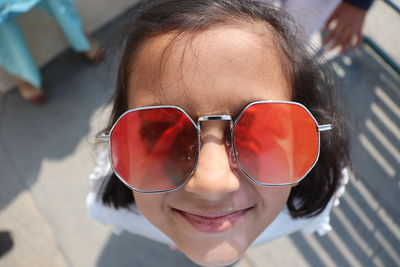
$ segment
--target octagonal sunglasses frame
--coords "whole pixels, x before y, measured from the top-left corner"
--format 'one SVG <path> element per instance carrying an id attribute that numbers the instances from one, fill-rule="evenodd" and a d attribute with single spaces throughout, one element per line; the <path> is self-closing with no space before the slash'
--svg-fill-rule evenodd
<path id="1" fill-rule="evenodd" d="M 301 103 L 289 101 L 256 101 L 250 103 L 244 107 L 234 122 L 230 115 L 212 115 L 202 116 L 198 118 L 196 123 L 187 112 L 180 107 L 172 105 L 163 105 L 142 107 L 129 110 L 123 113 L 113 125 L 108 134 L 104 133 L 105 132 L 96 135 L 96 140 L 103 142 L 108 142 L 109 157 L 111 162 L 112 169 L 115 174 L 127 187 L 136 192 L 149 194 L 156 193 L 162 193 L 174 191 L 180 189 L 190 178 L 194 173 L 197 167 L 200 149 L 201 147 L 201 122 L 212 121 L 230 121 L 230 131 L 232 143 L 233 154 L 241 172 L 252 182 L 261 186 L 287 186 L 296 184 L 302 181 L 313 168 L 317 162 L 320 154 L 320 132 L 327 131 L 332 129 L 332 124 L 327 124 L 319 125 L 317 121 L 310 111 L 303 105 Z M 178 110 L 184 114 L 190 121 L 197 132 L 197 156 L 192 171 L 178 184 L 172 189 L 149 191 L 145 191 L 134 188 L 123 179 L 114 168 L 112 160 L 111 145 L 111 139 L 110 137 L 114 129 L 123 116 L 129 113 L 137 111 L 153 109 L 160 109 L 163 108 L 170 108 Z M 258 104 L 265 104 L 267 103 L 281 103 L 299 106 L 305 110 L 306 110 L 317 126 L 318 142 L 318 153 L 312 165 L 305 174 L 294 182 L 277 184 L 261 183 L 249 175 L 239 161 L 238 155 L 235 144 L 234 129 L 247 109 L 252 106 Z"/>

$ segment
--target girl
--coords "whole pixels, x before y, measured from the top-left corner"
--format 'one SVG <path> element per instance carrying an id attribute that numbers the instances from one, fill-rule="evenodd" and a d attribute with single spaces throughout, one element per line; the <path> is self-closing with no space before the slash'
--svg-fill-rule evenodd
<path id="1" fill-rule="evenodd" d="M 340 182 L 341 171 L 349 162 L 346 138 L 342 124 L 333 106 L 331 85 L 328 78 L 306 52 L 302 44 L 291 31 L 294 27 L 283 13 L 265 4 L 248 0 L 152 0 L 127 27 L 110 122 L 105 133 L 98 135 L 99 139 L 109 143 L 109 153 L 103 154 L 98 165 L 92 175 L 93 189 L 87 200 L 89 212 L 97 220 L 105 224 L 112 224 L 117 231 L 124 229 L 177 247 L 189 258 L 200 265 L 219 266 L 230 264 L 239 259 L 249 246 L 262 243 L 297 230 L 323 230 Z"/>

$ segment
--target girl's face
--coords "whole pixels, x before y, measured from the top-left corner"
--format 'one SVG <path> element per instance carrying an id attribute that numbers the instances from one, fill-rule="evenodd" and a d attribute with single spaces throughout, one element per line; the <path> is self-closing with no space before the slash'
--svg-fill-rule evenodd
<path id="1" fill-rule="evenodd" d="M 283 73 L 276 49 L 268 33 L 256 33 L 257 26 L 246 27 L 220 26 L 195 35 L 194 39 L 187 35 L 182 35 L 166 50 L 173 34 L 165 34 L 148 40 L 135 57 L 129 80 L 128 102 L 129 108 L 157 105 L 175 105 L 183 108 L 195 121 L 199 116 L 227 114 L 235 118 L 245 105 L 255 100 L 291 100 L 291 91 Z M 255 239 L 276 217 L 284 206 L 290 193 L 290 187 L 263 187 L 254 184 L 239 171 L 230 153 L 230 148 L 224 139 L 230 124 L 221 120 L 201 123 L 201 144 L 198 166 L 190 180 L 180 189 L 172 192 L 157 194 L 147 194 L 133 193 L 137 205 L 145 217 L 159 229 L 171 238 L 185 255 L 198 264 L 210 266 L 218 266 L 230 264 L 240 258 Z M 163 55 L 165 60 L 160 69 L 160 61 Z"/>

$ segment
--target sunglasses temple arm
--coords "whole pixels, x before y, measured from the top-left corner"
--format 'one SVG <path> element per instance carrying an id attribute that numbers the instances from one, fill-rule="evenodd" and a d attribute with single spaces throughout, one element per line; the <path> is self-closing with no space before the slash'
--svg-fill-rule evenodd
<path id="1" fill-rule="evenodd" d="M 101 133 L 96 135 L 96 140 L 102 142 L 109 142 L 110 140 L 110 136 L 104 133 Z"/>
<path id="2" fill-rule="evenodd" d="M 324 125 L 318 125 L 318 130 L 319 132 L 331 130 L 332 128 L 332 124 L 326 124 Z"/>

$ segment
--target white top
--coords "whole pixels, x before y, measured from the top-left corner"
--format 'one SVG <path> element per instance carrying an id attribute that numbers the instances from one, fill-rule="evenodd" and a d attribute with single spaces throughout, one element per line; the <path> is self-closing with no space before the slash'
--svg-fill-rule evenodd
<path id="1" fill-rule="evenodd" d="M 149 222 L 141 213 L 134 203 L 128 208 L 121 208 L 117 209 L 105 205 L 97 198 L 98 190 L 103 179 L 111 175 L 112 171 L 107 150 L 100 155 L 96 166 L 89 177 L 91 185 L 91 191 L 87 197 L 87 208 L 90 215 L 99 222 L 105 225 L 111 225 L 114 233 L 119 234 L 124 230 L 163 243 L 174 246 L 173 241 Z M 329 223 L 329 218 L 332 207 L 339 204 L 339 197 L 344 193 L 346 185 L 348 181 L 348 169 L 343 169 L 342 174 L 341 185 L 322 213 L 312 218 L 305 218 L 293 219 L 285 206 L 277 217 L 259 236 L 253 243 L 252 246 L 259 245 L 296 231 L 300 230 L 304 233 L 311 233 L 318 232 L 319 235 L 323 235 L 332 229 Z"/>

